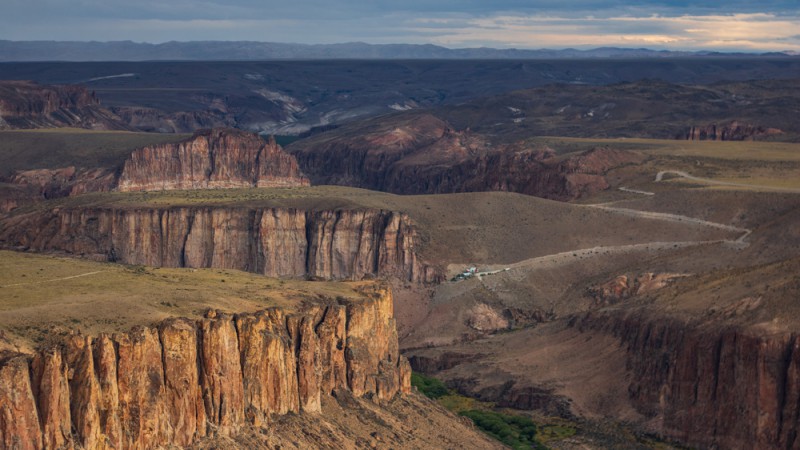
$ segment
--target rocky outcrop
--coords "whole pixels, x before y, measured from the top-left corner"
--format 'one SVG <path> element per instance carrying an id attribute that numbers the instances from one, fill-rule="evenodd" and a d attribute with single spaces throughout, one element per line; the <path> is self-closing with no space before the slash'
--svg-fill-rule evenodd
<path id="1" fill-rule="evenodd" d="M 77 169 L 73 166 L 55 169 L 39 169 L 22 171 L 18 172 L 11 177 L 9 182 L 29 190 L 32 199 L 48 199 L 79 195 L 90 192 L 107 192 L 112 190 L 116 183 L 116 177 L 113 170 L 105 169 Z"/>
<path id="2" fill-rule="evenodd" d="M 119 118 L 109 111 L 101 107 L 94 93 L 81 86 L 73 85 L 41 85 L 28 81 L 0 81 L 0 129 L 23 129 L 69 127 L 109 130 L 124 130 L 129 129 Z"/>
<path id="3" fill-rule="evenodd" d="M 666 286 L 671 282 L 676 279 L 687 276 L 687 274 L 663 273 L 658 273 L 646 272 L 636 276 L 620 275 L 601 284 L 587 287 L 587 295 L 594 298 L 596 305 L 609 305 L 614 304 L 631 297 L 658 290 Z"/>
<path id="4" fill-rule="evenodd" d="M 0 443 L 4 449 L 35 450 L 42 448 L 42 428 L 49 430 L 59 425 L 57 424 L 49 424 L 41 428 L 37 411 L 37 398 L 33 394 L 29 356 L 7 352 L 0 355 Z"/>
<path id="5" fill-rule="evenodd" d="M 313 414 L 320 412 L 320 399 L 340 389 L 384 403 L 399 393 L 410 393 L 410 367 L 406 359 L 399 354 L 390 291 L 383 287 L 364 293 L 364 298 L 327 300 L 299 312 L 289 312 L 274 308 L 251 314 L 234 315 L 210 312 L 202 320 L 169 319 L 154 327 L 139 327 L 129 332 L 92 338 L 73 334 L 61 347 L 48 348 L 32 356 L 6 352 L 0 359 L 0 449 L 81 448 L 155 449 L 170 445 L 185 447 L 204 437 L 228 436 L 249 425 L 268 428 L 277 416 L 289 413 Z"/>
<path id="6" fill-rule="evenodd" d="M 641 162 L 645 157 L 637 153 L 606 148 L 598 148 L 564 158 L 547 148 L 529 148 L 516 145 L 493 145 L 481 136 L 469 131 L 456 131 L 445 122 L 431 115 L 422 115 L 404 119 L 396 119 L 398 123 L 369 123 L 354 130 L 345 127 L 335 130 L 333 138 L 323 134 L 300 141 L 287 148 L 297 159 L 304 172 L 317 184 L 336 184 L 403 194 L 420 194 L 489 191 L 508 191 L 561 200 L 568 200 L 591 194 L 610 187 L 604 175 L 613 168 Z"/>
<path id="7" fill-rule="evenodd" d="M 3 246 L 43 252 L 56 251 L 103 260 L 160 267 L 222 268 L 242 270 L 277 277 L 313 277 L 325 279 L 360 279 L 373 276 L 389 276 L 412 282 L 433 282 L 441 278 L 438 271 L 420 261 L 417 256 L 418 239 L 414 225 L 407 214 L 380 210 L 337 210 L 305 211 L 290 209 L 177 207 L 145 209 L 61 209 L 14 216 L 5 221 L 0 232 L 0 242 Z"/>
<path id="8" fill-rule="evenodd" d="M 125 163 L 118 181 L 118 190 L 123 191 L 259 187 L 291 187 L 309 185 L 308 181 L 299 169 L 294 158 L 283 151 L 273 139 L 267 142 L 255 134 L 229 129 L 212 129 L 198 132 L 187 141 L 149 146 L 134 151 Z"/>
<path id="9" fill-rule="evenodd" d="M 310 182 L 299 169 L 296 160 L 272 140 L 266 141 L 256 134 L 230 129 L 212 129 L 198 132 L 190 138 L 180 142 L 148 146 L 132 152 L 123 165 L 118 167 L 82 168 L 76 166 L 18 171 L 0 180 L 8 183 L 0 183 L 0 213 L 8 212 L 23 205 L 49 199 L 72 196 L 92 192 L 188 189 L 267 187 L 288 187 L 307 186 Z"/>
<path id="10" fill-rule="evenodd" d="M 152 108 L 124 106 L 111 108 L 111 111 L 119 117 L 123 123 L 134 129 L 147 132 L 168 133 L 192 133 L 197 130 L 224 127 L 237 127 L 236 114 L 216 109 L 212 109 L 192 111 L 180 111 L 168 112 Z"/>
<path id="11" fill-rule="evenodd" d="M 746 448 L 775 449 L 798 448 L 800 425 L 797 406 L 800 402 L 800 337 L 789 333 L 767 334 L 762 331 L 734 327 L 692 326 L 676 319 L 649 319 L 640 313 L 614 314 L 594 312 L 577 321 L 576 326 L 583 330 L 601 331 L 619 337 L 627 354 L 627 364 L 632 376 L 628 394 L 639 411 L 654 419 L 654 431 L 694 447 L 731 449 Z"/>
<path id="12" fill-rule="evenodd" d="M 712 124 L 704 126 L 692 126 L 687 133 L 679 137 L 686 140 L 703 140 L 726 141 L 749 141 L 763 139 L 784 133 L 780 129 L 774 128 L 770 128 L 743 123 L 736 121 L 732 121 L 724 124 Z"/>

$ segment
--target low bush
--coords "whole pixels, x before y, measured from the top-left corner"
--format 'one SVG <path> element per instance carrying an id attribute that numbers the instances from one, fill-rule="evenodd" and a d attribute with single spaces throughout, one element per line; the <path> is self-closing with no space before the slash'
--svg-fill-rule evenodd
<path id="1" fill-rule="evenodd" d="M 437 399 L 449 394 L 449 391 L 443 383 L 438 379 L 414 372 L 411 377 L 411 384 L 419 390 L 423 394 L 432 399 Z"/>
<path id="2" fill-rule="evenodd" d="M 470 418 L 478 428 L 493 437 L 516 450 L 529 449 L 543 449 L 547 448 L 536 440 L 537 428 L 533 421 L 527 417 L 500 413 L 492 411 L 476 410 L 469 410 L 459 413 L 463 416 Z"/>

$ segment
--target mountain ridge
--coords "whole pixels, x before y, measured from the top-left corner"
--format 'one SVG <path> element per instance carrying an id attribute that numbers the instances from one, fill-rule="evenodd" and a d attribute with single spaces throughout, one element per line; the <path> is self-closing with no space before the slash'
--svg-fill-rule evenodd
<path id="1" fill-rule="evenodd" d="M 796 57 L 792 52 L 772 52 L 762 53 L 701 51 L 658 50 L 643 48 L 601 47 L 583 50 L 573 48 L 557 49 L 528 49 L 477 47 L 463 48 L 451 48 L 430 44 L 372 44 L 361 42 L 352 42 L 328 44 L 308 44 L 252 41 L 171 41 L 158 44 L 128 41 L 22 41 L 0 40 L 0 62 L 65 61 L 227 60 L 261 60 L 388 59 L 598 59 L 724 57 Z"/>

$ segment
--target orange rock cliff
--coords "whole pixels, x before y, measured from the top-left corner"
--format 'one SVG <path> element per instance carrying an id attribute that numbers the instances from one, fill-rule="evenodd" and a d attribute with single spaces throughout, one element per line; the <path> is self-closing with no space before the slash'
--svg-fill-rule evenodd
<path id="1" fill-rule="evenodd" d="M 6 352 L 0 355 L 0 449 L 75 448 L 153 449 L 167 445 L 187 446 L 206 436 L 228 436 L 249 425 L 268 427 L 275 416 L 290 413 L 315 414 L 321 410 L 321 398 L 342 389 L 383 403 L 399 393 L 410 393 L 410 367 L 407 360 L 399 354 L 391 291 L 383 286 L 359 299 L 328 300 L 304 308 L 302 312 L 287 312 L 274 307 L 254 314 L 232 315 L 209 311 L 203 319 L 173 318 L 152 327 L 138 327 L 127 333 L 91 337 L 72 335 L 62 346 L 46 348 L 33 355 Z"/>

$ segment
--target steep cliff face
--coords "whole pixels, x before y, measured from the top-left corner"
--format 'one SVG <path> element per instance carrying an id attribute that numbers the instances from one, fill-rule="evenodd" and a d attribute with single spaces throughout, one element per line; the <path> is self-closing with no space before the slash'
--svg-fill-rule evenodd
<path id="1" fill-rule="evenodd" d="M 746 448 L 775 449 L 798 448 L 800 388 L 800 337 L 791 333 L 768 333 L 734 327 L 692 327 L 678 320 L 650 320 L 640 314 L 612 315 L 593 313 L 580 320 L 576 325 L 583 330 L 603 331 L 618 337 L 626 351 L 628 368 L 632 373 L 632 382 L 629 388 L 630 397 L 639 411 L 658 420 L 655 429 L 666 436 L 700 448 Z"/>
<path id="2" fill-rule="evenodd" d="M 628 164 L 640 163 L 643 156 L 629 152 L 598 148 L 560 160 L 550 150 L 503 150 L 470 157 L 449 165 L 399 164 L 391 169 L 385 179 L 385 184 L 379 188 L 386 191 L 407 194 L 493 191 L 514 192 L 557 200 L 571 200 L 610 188 L 605 176 L 609 170 Z"/>
<path id="3" fill-rule="evenodd" d="M 258 187 L 288 187 L 309 185 L 308 181 L 299 169 L 294 158 L 286 153 L 272 140 L 266 142 L 255 134 L 229 129 L 213 129 L 199 132 L 185 142 L 149 146 L 134 151 L 125 163 L 118 182 L 118 190 L 123 191 Z"/>
<path id="4" fill-rule="evenodd" d="M 784 133 L 780 129 L 774 128 L 770 128 L 743 123 L 736 121 L 722 124 L 712 124 L 704 126 L 692 126 L 686 134 L 680 137 L 687 140 L 704 140 L 727 141 L 748 141 L 762 139 L 772 136 L 778 135 Z"/>
<path id="5" fill-rule="evenodd" d="M 366 276 L 391 276 L 414 282 L 432 282 L 440 279 L 438 272 L 418 260 L 415 247 L 418 240 L 413 223 L 406 214 L 380 210 L 343 210 L 303 211 L 291 209 L 211 208 L 184 208 L 157 209 L 62 209 L 13 217 L 4 222 L 0 242 L 5 246 L 40 251 L 55 251 L 86 256 L 96 259 L 161 267 L 207 267 L 236 269 L 278 277 L 317 277 L 327 279 L 361 279 Z"/>
<path id="6" fill-rule="evenodd" d="M 491 191 L 508 191 L 561 200 L 574 199 L 609 187 L 605 174 L 613 168 L 642 161 L 643 157 L 636 153 L 600 148 L 565 158 L 559 158 L 549 149 L 533 149 L 510 145 L 493 145 L 480 135 L 468 131 L 455 131 L 445 122 L 431 115 L 420 115 L 387 123 L 367 124 L 353 130 L 343 128 L 335 131 L 333 137 L 322 135 L 297 142 L 287 148 L 297 159 L 302 168 L 316 184 L 336 184 L 404 194 L 416 194 Z"/>
<path id="7" fill-rule="evenodd" d="M 382 402 L 390 400 L 398 393 L 410 393 L 410 367 L 406 359 L 399 355 L 390 290 L 382 287 L 360 299 L 329 301 L 296 313 L 274 308 L 252 314 L 235 315 L 208 312 L 203 320 L 169 319 L 154 327 L 139 327 L 129 332 L 95 337 L 72 335 L 61 346 L 43 350 L 34 355 L 6 353 L 0 359 L 0 449 L 83 448 L 153 449 L 167 445 L 186 446 L 205 436 L 229 436 L 248 424 L 268 428 L 276 416 L 291 413 L 319 413 L 321 398 L 341 389 Z"/>
<path id="8" fill-rule="evenodd" d="M 0 129 L 20 129 L 66 127 L 113 130 L 129 129 L 119 118 L 109 111 L 101 107 L 95 95 L 84 87 L 72 85 L 56 86 L 41 85 L 28 81 L 0 81 Z"/>

